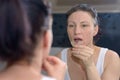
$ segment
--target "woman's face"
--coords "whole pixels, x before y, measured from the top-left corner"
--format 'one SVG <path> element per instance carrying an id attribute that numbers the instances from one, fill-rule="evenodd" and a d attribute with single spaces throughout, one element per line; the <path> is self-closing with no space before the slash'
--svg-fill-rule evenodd
<path id="1" fill-rule="evenodd" d="M 68 17 L 68 20 L 67 24 L 68 22 L 67 29 L 68 35 L 71 43 L 73 47 L 78 47 L 76 46 L 82 45 L 91 46 L 93 43 L 93 37 L 97 34 L 98 30 L 98 26 L 95 27 L 94 25 L 94 21 L 92 17 L 88 12 L 82 11 L 77 11 L 73 13 Z"/>

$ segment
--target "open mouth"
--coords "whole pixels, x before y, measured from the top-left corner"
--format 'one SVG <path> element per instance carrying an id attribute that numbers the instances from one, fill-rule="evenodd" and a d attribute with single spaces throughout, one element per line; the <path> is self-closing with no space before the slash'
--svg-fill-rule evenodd
<path id="1" fill-rule="evenodd" d="M 81 42 L 83 40 L 80 38 L 74 38 L 74 42 L 77 43 Z"/>
<path id="2" fill-rule="evenodd" d="M 72 46 L 75 47 L 83 44 L 83 39 L 78 37 L 74 38 L 71 42 Z"/>

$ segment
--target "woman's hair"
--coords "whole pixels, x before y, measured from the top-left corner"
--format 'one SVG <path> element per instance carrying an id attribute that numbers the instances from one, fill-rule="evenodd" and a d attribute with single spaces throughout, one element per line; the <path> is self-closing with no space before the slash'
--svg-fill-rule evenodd
<path id="1" fill-rule="evenodd" d="M 49 28 L 45 22 L 51 14 L 50 6 L 48 6 L 47 2 L 45 5 L 43 1 L 44 0 L 0 0 L 0 59 L 4 61 L 6 61 L 12 63 L 16 62 L 22 59 L 27 59 L 25 60 L 30 61 L 31 59 L 34 55 L 34 50 L 36 46 L 38 41 L 37 39 L 41 37 L 44 32 L 45 31 Z"/>
<path id="2" fill-rule="evenodd" d="M 68 19 L 71 14 L 77 11 L 84 11 L 89 13 L 93 19 L 94 23 L 94 27 L 95 26 L 99 25 L 98 17 L 98 13 L 97 13 L 96 9 L 91 6 L 87 4 L 78 4 L 72 7 L 72 8 L 68 10 L 66 15 L 67 19 Z M 100 28 L 98 32 L 98 33 L 94 38 L 94 42 L 98 41 L 99 38 L 101 34 Z"/>
<path id="3" fill-rule="evenodd" d="M 96 9 L 87 4 L 78 4 L 72 7 L 72 8 L 67 11 L 67 18 L 73 13 L 77 11 L 83 11 L 87 12 L 91 15 L 94 20 L 94 24 L 95 26 L 98 25 L 98 18 L 97 20 L 98 17 Z"/>

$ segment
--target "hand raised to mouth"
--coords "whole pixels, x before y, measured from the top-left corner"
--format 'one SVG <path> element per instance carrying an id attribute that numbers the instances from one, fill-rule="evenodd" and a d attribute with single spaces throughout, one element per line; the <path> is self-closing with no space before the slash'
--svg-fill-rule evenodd
<path id="1" fill-rule="evenodd" d="M 94 50 L 93 49 L 88 47 L 89 46 L 80 45 L 79 46 L 72 48 L 71 47 L 72 59 L 79 64 L 84 64 L 85 67 L 87 67 L 94 63 L 92 57 L 94 53 Z"/>

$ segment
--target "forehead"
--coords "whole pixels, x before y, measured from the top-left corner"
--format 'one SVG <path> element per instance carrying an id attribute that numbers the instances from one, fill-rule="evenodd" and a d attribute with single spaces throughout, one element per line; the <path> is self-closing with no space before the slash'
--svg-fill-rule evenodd
<path id="1" fill-rule="evenodd" d="M 77 11 L 73 13 L 68 17 L 68 21 L 71 20 L 92 20 L 92 18 L 91 14 L 85 11 Z"/>

